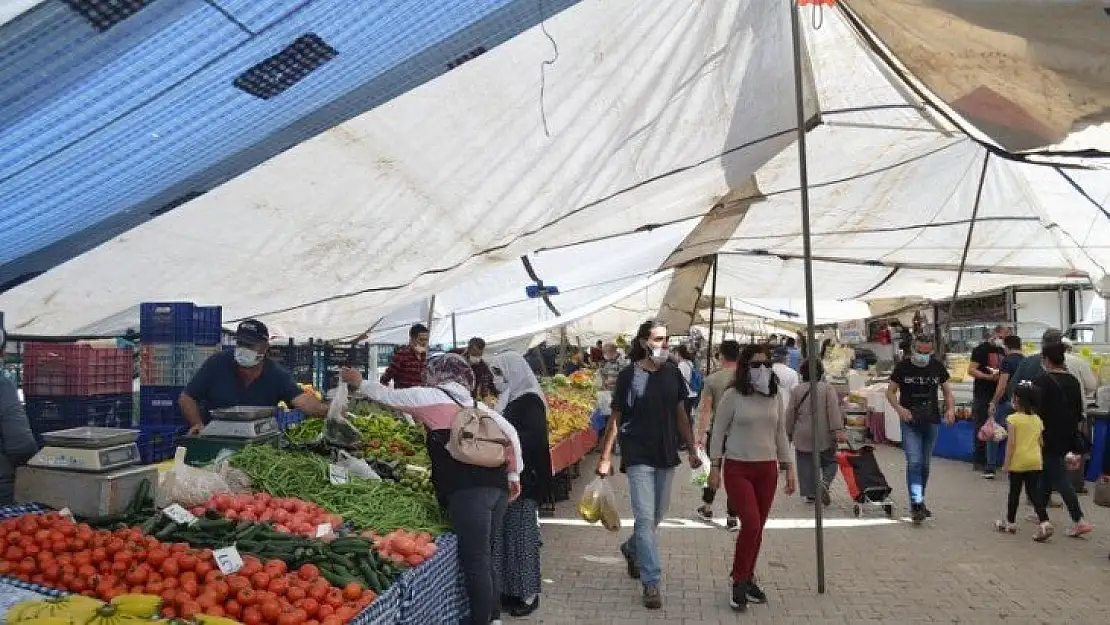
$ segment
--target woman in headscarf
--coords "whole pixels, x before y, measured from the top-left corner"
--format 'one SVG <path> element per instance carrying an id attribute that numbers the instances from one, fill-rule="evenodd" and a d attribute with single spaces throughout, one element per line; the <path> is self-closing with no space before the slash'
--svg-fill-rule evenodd
<path id="1" fill-rule="evenodd" d="M 491 363 L 494 384 L 499 394 L 497 409 L 516 429 L 520 437 L 525 469 L 521 475 L 521 496 L 507 507 L 499 546 L 495 537 L 495 554 L 500 553 L 502 601 L 513 617 L 527 616 L 538 608 L 541 589 L 541 538 L 538 521 L 538 507 L 549 495 L 551 483 L 551 460 L 546 416 L 547 408 L 540 385 L 525 359 L 515 351 L 495 355 Z"/>
<path id="2" fill-rule="evenodd" d="M 500 619 L 500 580 L 495 571 L 493 548 L 494 537 L 500 535 L 507 505 L 521 494 L 520 475 L 525 466 L 518 432 L 506 419 L 473 398 L 474 374 L 466 360 L 454 353 L 428 359 L 423 378 L 425 386 L 391 390 L 372 379 L 364 380 L 358 370 L 344 369 L 341 376 L 345 382 L 356 387 L 371 400 L 410 415 L 428 429 L 428 450 L 432 465 L 432 480 L 441 503 L 447 510 L 458 539 L 458 549 L 470 606 L 470 625 L 487 625 Z M 512 443 L 507 466 L 488 468 L 463 463 L 454 459 L 445 448 L 453 420 L 462 406 L 475 406 L 489 414 Z"/>

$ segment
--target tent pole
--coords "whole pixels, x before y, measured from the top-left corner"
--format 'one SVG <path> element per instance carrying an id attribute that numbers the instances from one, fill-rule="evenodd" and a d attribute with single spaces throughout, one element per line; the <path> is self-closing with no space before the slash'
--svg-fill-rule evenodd
<path id="1" fill-rule="evenodd" d="M 428 312 L 427 319 L 427 327 L 429 331 L 429 339 L 431 335 L 434 316 L 434 310 L 435 306 L 436 296 L 433 294 L 430 299 Z"/>
<path id="2" fill-rule="evenodd" d="M 456 313 L 452 311 L 451 318 L 451 327 L 452 345 L 452 349 L 457 348 L 457 334 Z"/>
<path id="3" fill-rule="evenodd" d="M 973 236 L 974 228 L 981 202 L 983 188 L 991 154 L 986 150 L 982 166 L 966 238 L 959 265 L 952 297 L 949 304 L 948 316 L 944 325 L 945 336 L 943 344 L 947 345 L 947 338 L 948 328 L 951 327 L 954 312 L 965 266 Z"/>
<path id="4" fill-rule="evenodd" d="M 794 78 L 798 151 L 799 157 L 801 220 L 803 247 L 804 285 L 807 317 L 806 324 L 806 338 L 810 384 L 815 385 L 818 380 L 816 359 L 812 357 L 815 353 L 815 309 L 813 293 L 813 278 L 806 140 L 806 118 L 804 100 L 802 70 L 802 48 L 800 22 L 796 0 L 788 0 L 787 5 L 790 12 L 793 52 Z M 823 520 L 823 507 L 818 491 L 818 498 L 814 507 L 815 525 L 815 552 L 818 594 L 824 594 L 826 589 L 824 551 Z M 814 392 L 811 396 L 811 422 L 812 432 L 819 432 L 825 405 Z M 819 450 L 812 450 L 813 476 L 822 476 Z"/>
<path id="5" fill-rule="evenodd" d="M 705 373 L 706 377 L 712 373 L 711 368 L 713 357 L 713 336 L 715 324 L 715 316 L 718 267 L 718 262 L 719 256 L 714 253 L 712 267 L 710 312 L 709 317 L 709 329 Z"/>

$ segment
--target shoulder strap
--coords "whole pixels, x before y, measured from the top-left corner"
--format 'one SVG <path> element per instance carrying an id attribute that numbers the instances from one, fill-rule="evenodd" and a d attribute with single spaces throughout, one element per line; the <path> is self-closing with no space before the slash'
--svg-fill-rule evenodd
<path id="1" fill-rule="evenodd" d="M 795 421 L 799 417 L 800 409 L 802 404 L 810 394 L 813 386 L 811 383 L 806 389 L 795 407 L 794 414 Z"/>
<path id="2" fill-rule="evenodd" d="M 444 394 L 448 396 L 453 402 L 461 408 L 469 408 L 466 406 L 455 397 L 452 393 L 445 389 L 437 386 L 436 388 Z M 470 407 L 476 407 L 476 403 L 475 406 Z"/>

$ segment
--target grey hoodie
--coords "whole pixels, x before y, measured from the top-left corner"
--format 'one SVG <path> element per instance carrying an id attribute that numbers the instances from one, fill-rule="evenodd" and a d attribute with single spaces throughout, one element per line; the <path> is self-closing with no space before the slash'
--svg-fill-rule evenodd
<path id="1" fill-rule="evenodd" d="M 38 451 L 38 446 L 32 434 L 24 408 L 19 399 L 16 386 L 6 377 L 0 374 L 0 505 L 13 504 L 15 471 L 16 467 L 23 465 Z"/>

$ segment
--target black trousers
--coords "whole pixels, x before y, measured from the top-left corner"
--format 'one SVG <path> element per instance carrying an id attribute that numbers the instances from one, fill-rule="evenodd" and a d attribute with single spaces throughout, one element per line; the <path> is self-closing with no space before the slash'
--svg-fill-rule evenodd
<path id="1" fill-rule="evenodd" d="M 1045 522 L 1049 520 L 1046 508 L 1047 498 L 1042 490 L 1041 481 L 1041 471 L 1029 471 L 1025 472 L 1009 472 L 1009 489 L 1007 503 L 1007 522 L 1016 524 L 1016 515 L 1021 496 L 1023 485 L 1032 504 L 1040 522 Z"/>
<path id="2" fill-rule="evenodd" d="M 977 468 L 986 469 L 993 467 L 988 467 L 987 446 L 986 442 L 979 440 L 977 435 L 979 430 L 989 417 L 989 410 L 990 400 L 986 399 L 974 398 L 972 405 L 972 414 L 975 426 L 973 463 Z"/>

